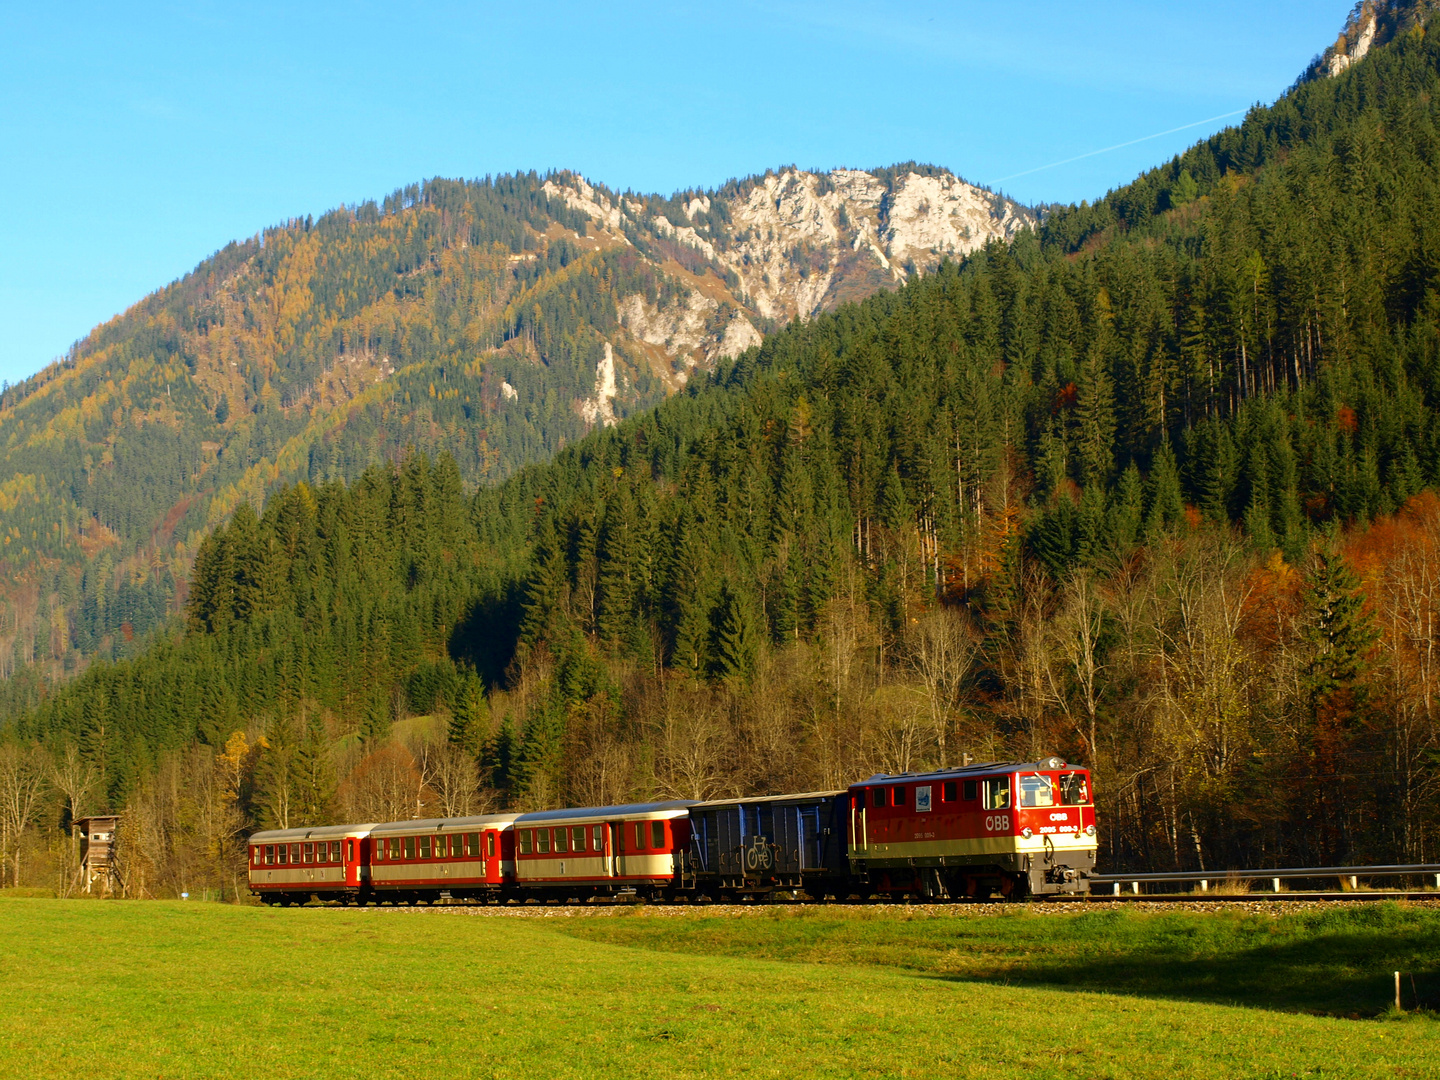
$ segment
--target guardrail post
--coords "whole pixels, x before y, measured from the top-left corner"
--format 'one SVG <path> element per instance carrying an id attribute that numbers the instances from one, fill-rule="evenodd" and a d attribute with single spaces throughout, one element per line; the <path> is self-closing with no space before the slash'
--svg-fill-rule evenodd
<path id="1" fill-rule="evenodd" d="M 1395 1007 L 1397 1011 L 1402 1011 L 1401 996 L 1401 989 L 1400 972 L 1395 970 L 1394 974 L 1395 996 Z"/>
<path id="2" fill-rule="evenodd" d="M 1349 878 L 1350 888 L 1354 890 L 1358 889 L 1358 879 L 1356 875 L 1351 875 Z"/>
<path id="3" fill-rule="evenodd" d="M 1440 874 L 1434 875 L 1435 879 L 1435 885 L 1437 889 L 1440 889 Z"/>
<path id="4" fill-rule="evenodd" d="M 1208 892 L 1208 881 L 1202 878 L 1199 883 L 1200 885 L 1200 890 L 1203 892 Z"/>
<path id="5" fill-rule="evenodd" d="M 1113 885 L 1113 895 L 1118 897 L 1121 893 L 1121 886 L 1119 882 L 1115 882 Z"/>
<path id="6" fill-rule="evenodd" d="M 1138 895 L 1140 892 L 1140 881 L 1132 881 L 1132 893 Z"/>
<path id="7" fill-rule="evenodd" d="M 1272 891 L 1278 894 L 1281 890 L 1281 879 L 1277 877 L 1278 878 L 1272 878 Z"/>

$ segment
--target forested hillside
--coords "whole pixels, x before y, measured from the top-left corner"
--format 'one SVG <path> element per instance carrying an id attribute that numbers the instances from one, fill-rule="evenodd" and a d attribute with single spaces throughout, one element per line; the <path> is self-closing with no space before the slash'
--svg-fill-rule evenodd
<path id="1" fill-rule="evenodd" d="M 1440 445 L 1440 42 L 1414 28 L 1334 77 L 1302 82 L 1283 99 L 1098 202 L 1055 212 L 1042 227 L 864 301 L 778 332 L 677 395 L 469 497 L 450 458 L 371 468 L 355 483 L 299 484 L 208 536 L 198 551 L 185 631 L 124 663 L 98 665 L 13 724 L 12 759 L 48 753 L 92 777 L 91 804 L 129 807 L 130 844 L 158 889 L 185 872 L 219 874 L 215 846 L 252 824 L 407 816 L 423 811 L 831 787 L 883 770 L 1054 752 L 1094 765 L 1104 824 L 1102 862 L 1156 868 L 1274 862 L 1417 861 L 1435 857 L 1440 566 Z M 196 821 L 226 821 L 219 842 Z"/>
<path id="2" fill-rule="evenodd" d="M 200 538 L 244 500 L 259 508 L 270 493 L 294 481 L 354 480 L 369 466 L 415 453 L 450 453 L 468 487 L 494 483 L 672 390 L 760 340 L 760 331 L 902 281 L 907 273 L 1026 226 L 1033 220 L 1015 205 L 930 166 L 906 165 L 875 172 L 784 172 L 666 198 L 613 192 L 567 172 L 416 184 L 382 200 L 289 222 L 223 249 L 187 276 L 94 331 L 65 358 L 0 397 L 0 716 L 31 703 L 94 656 L 129 656 L 183 606 L 184 583 Z"/>

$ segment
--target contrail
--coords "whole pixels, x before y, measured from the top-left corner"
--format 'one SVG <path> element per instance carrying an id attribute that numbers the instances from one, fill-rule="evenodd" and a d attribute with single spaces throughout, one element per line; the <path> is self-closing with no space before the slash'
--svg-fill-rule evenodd
<path id="1" fill-rule="evenodd" d="M 1013 179 L 1078 161 L 1087 158 L 1130 146 L 1156 138 L 1238 115 L 1249 109 L 1238 109 L 1230 112 L 1163 131 L 1104 148 L 1092 151 L 1076 156 L 1012 174 L 993 182 L 998 184 Z"/>

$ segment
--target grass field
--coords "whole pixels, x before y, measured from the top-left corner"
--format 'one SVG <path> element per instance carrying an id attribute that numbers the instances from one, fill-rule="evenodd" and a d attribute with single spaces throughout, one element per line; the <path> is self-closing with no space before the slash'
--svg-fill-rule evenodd
<path id="1" fill-rule="evenodd" d="M 1440 915 L 1388 906 L 1324 917 L 1084 915 L 920 913 L 899 909 L 768 911 L 721 919 L 705 912 L 537 917 L 317 909 L 274 910 L 192 903 L 69 902 L 0 900 L 0 1075 L 7 1077 L 909 1077 L 1248 1077 L 1436 1076 L 1440 1023 L 1425 1014 L 1353 1020 L 1283 1010 L 1334 1007 L 1349 993 L 1357 1013 L 1378 1007 L 1371 986 L 1405 957 L 1425 974 L 1440 962 Z M 1328 996 L 1305 986 L 1328 981 L 1340 987 Z"/>

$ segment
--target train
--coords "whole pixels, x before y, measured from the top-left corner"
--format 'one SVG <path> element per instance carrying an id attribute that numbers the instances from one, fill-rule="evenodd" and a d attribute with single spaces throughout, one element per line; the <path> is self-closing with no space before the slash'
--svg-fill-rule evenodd
<path id="1" fill-rule="evenodd" d="M 783 898 L 818 901 L 849 898 L 1011 900 L 1088 892 L 1098 845 L 1090 771 L 1053 756 L 1030 762 L 989 762 L 919 774 L 878 774 L 842 790 L 700 801 L 688 800 L 263 831 L 248 837 L 248 887 L 264 904 L 293 905 L 317 899 L 349 904 L 419 904 L 453 900 L 494 903 L 612 899 L 731 902 Z"/>

